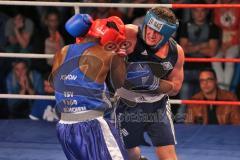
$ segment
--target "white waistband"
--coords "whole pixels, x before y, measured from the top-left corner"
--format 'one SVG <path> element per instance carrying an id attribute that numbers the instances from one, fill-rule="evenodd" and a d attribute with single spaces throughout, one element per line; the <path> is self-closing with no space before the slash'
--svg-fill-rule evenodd
<path id="1" fill-rule="evenodd" d="M 88 111 L 79 112 L 75 113 L 61 113 L 61 118 L 59 122 L 59 123 L 66 124 L 70 124 L 82 122 L 92 120 L 100 117 L 104 117 L 103 116 L 104 113 L 101 111 L 92 110 L 88 110 Z"/>

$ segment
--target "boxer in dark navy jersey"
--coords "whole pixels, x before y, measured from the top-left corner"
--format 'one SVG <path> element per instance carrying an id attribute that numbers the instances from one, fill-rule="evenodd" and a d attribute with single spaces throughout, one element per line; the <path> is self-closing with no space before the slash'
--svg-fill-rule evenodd
<path id="1" fill-rule="evenodd" d="M 157 7 L 149 10 L 145 16 L 143 24 L 141 27 L 133 25 L 126 25 L 126 31 L 127 39 L 132 43 L 132 47 L 128 48 L 127 52 L 129 53 L 128 58 L 127 74 L 124 87 L 117 90 L 117 94 L 120 98 L 119 105 L 117 111 L 120 131 L 129 154 L 129 159 L 134 160 L 139 160 L 141 155 L 139 145 L 145 144 L 143 136 L 144 132 L 147 132 L 151 139 L 152 143 L 156 148 L 156 153 L 159 159 L 164 160 L 177 160 L 175 149 L 176 142 L 169 100 L 168 96 L 172 96 L 177 94 L 181 87 L 183 79 L 183 73 L 184 53 L 182 49 L 171 37 L 177 29 L 178 25 L 178 22 L 173 12 L 166 8 Z"/>

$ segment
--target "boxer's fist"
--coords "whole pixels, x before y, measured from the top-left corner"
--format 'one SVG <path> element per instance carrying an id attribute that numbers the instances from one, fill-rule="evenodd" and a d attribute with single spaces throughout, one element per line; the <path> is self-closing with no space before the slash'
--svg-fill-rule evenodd
<path id="1" fill-rule="evenodd" d="M 93 21 L 91 17 L 87 14 L 77 14 L 73 16 L 66 22 L 65 27 L 65 28 L 69 34 L 75 38 L 78 37 L 83 36 L 88 33 L 89 30 L 92 24 L 92 20 Z"/>
<path id="2" fill-rule="evenodd" d="M 130 62 L 127 68 L 127 76 L 125 82 L 125 86 L 123 86 L 127 89 L 136 90 L 156 90 L 159 86 L 159 78 L 153 75 L 151 69 L 147 63 L 144 63 Z"/>

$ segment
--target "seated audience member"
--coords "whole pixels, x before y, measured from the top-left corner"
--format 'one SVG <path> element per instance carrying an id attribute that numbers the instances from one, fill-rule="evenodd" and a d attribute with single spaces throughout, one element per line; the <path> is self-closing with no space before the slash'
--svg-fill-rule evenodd
<path id="1" fill-rule="evenodd" d="M 203 8 L 196 8 L 191 10 L 191 20 L 181 25 L 179 35 L 179 44 L 183 47 L 185 54 L 186 58 L 209 58 L 215 56 L 216 53 L 219 46 L 220 38 L 220 31 L 218 27 L 212 23 L 208 21 L 207 16 L 210 10 Z M 199 71 L 203 68 L 207 67 L 211 68 L 212 67 L 211 63 L 200 63 L 186 62 L 184 65 L 184 81 L 181 89 L 180 96 L 181 99 L 188 99 L 195 93 L 200 89 L 196 84 L 198 83 L 198 79 Z M 183 122 L 186 108 L 185 105 L 181 105 L 181 106 L 178 110 L 178 115 L 177 122 Z"/>
<path id="2" fill-rule="evenodd" d="M 97 10 L 93 10 L 91 14 L 90 12 L 91 17 L 94 19 L 102 18 L 106 18 L 110 16 L 116 16 L 122 19 L 125 19 L 125 15 L 117 8 L 111 8 L 99 7 L 97 8 L 95 9 Z M 99 3 L 111 3 L 111 0 L 97 0 L 94 2 Z"/>
<path id="3" fill-rule="evenodd" d="M 11 72 L 7 75 L 6 81 L 7 91 L 8 94 L 33 95 L 36 94 L 42 94 L 43 92 L 43 83 L 41 75 L 38 72 L 30 70 L 26 61 L 22 60 L 18 60 L 13 63 L 13 67 Z M 9 99 L 7 100 L 8 104 L 9 114 L 10 118 L 27 118 L 30 107 L 31 107 L 32 101 L 28 100 L 14 99 Z"/>
<path id="4" fill-rule="evenodd" d="M 221 48 L 219 48 L 216 58 L 238 58 L 240 50 L 239 47 L 240 42 L 239 38 L 240 34 L 240 10 L 237 8 L 220 8 L 214 10 L 214 21 L 217 26 L 221 28 L 222 32 L 221 43 Z M 213 62 L 213 67 L 216 73 L 219 85 L 220 88 L 228 90 L 230 89 L 234 74 L 236 72 L 234 66 L 235 64 L 231 62 L 227 62 L 223 64 L 222 62 Z M 224 4 L 235 4 L 240 2 L 236 0 L 235 0 L 219 0 L 219 3 Z"/>
<path id="5" fill-rule="evenodd" d="M 59 20 L 60 20 L 58 11 L 56 8 L 52 8 L 48 10 L 45 17 L 45 23 L 46 27 L 45 30 L 47 35 L 46 36 L 44 48 L 44 53 L 47 54 L 54 54 L 60 50 L 64 45 L 64 41 L 61 34 L 59 30 Z M 52 66 L 52 59 L 48 59 L 47 62 L 49 66 Z"/>
<path id="6" fill-rule="evenodd" d="M 135 17 L 132 21 L 131 23 L 137 25 L 137 26 L 141 26 L 144 20 L 145 15 L 141 15 L 140 13 L 140 16 Z M 157 4 L 158 2 L 158 0 L 147 0 L 140 2 L 139 0 L 140 3 L 153 4 Z M 145 8 L 145 12 L 149 11 L 148 10 L 148 8 Z M 142 13 L 144 10 L 140 9 Z M 132 8 L 133 12 L 135 9 Z"/>
<path id="7" fill-rule="evenodd" d="M 18 8 L 14 8 L 14 10 L 12 10 L 12 17 L 7 20 L 6 22 L 4 34 L 7 40 L 6 44 L 4 48 L 4 52 L 11 53 L 30 53 L 33 51 L 32 40 L 34 29 L 34 24 L 32 20 L 28 18 L 23 14 L 25 12 L 24 11 Z M 10 58 L 6 58 L 6 64 L 4 68 L 5 71 L 9 72 L 11 69 L 11 64 L 13 61 L 14 60 Z M 28 61 L 30 62 L 31 60 L 29 59 Z"/>
<path id="8" fill-rule="evenodd" d="M 31 112 L 29 116 L 30 119 L 35 120 L 39 120 L 54 121 L 58 120 L 58 116 L 56 114 L 55 108 L 56 102 L 53 100 L 35 100 L 33 103 L 31 110 Z M 45 95 L 52 95 L 54 94 L 54 90 L 49 81 L 48 80 L 48 75 L 50 74 L 46 74 L 44 78 L 44 89 Z"/>
<path id="9" fill-rule="evenodd" d="M 34 46 L 34 52 L 42 54 L 42 53 L 49 54 L 54 54 L 58 52 L 64 45 L 64 41 L 62 31 L 60 25 L 60 14 L 57 8 L 53 7 L 49 7 L 45 12 L 46 12 L 43 16 L 43 27 L 38 33 L 34 32 L 36 37 L 33 42 Z M 46 73 L 51 70 L 52 64 L 52 59 L 36 59 L 38 60 L 33 59 L 32 62 L 32 67 L 39 71 L 40 72 L 44 75 Z"/>
<path id="10" fill-rule="evenodd" d="M 8 40 L 7 45 L 5 49 L 6 52 L 26 53 L 28 53 L 32 51 L 31 40 L 34 28 L 34 23 L 28 18 L 24 16 L 20 10 L 15 10 L 13 14 L 13 17 L 9 19 L 8 20 L 5 26 L 5 36 L 6 36 Z"/>
<path id="11" fill-rule="evenodd" d="M 187 105 L 187 113 L 185 122 L 188 123 L 209 124 L 240 124 L 240 109 L 238 106 L 224 105 L 209 105 L 197 104 Z M 199 77 L 200 87 L 201 91 L 195 94 L 191 99 L 195 100 L 199 100 L 226 101 L 237 101 L 237 96 L 232 93 L 228 91 L 220 89 L 217 85 L 217 80 L 215 71 L 212 69 L 208 69 L 208 68 L 200 71 Z"/>

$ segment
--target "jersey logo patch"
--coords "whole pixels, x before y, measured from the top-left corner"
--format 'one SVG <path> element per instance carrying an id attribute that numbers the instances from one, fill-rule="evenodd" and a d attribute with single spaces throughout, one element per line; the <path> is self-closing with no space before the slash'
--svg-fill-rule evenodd
<path id="1" fill-rule="evenodd" d="M 146 56 L 148 55 L 148 54 L 146 50 L 145 50 L 139 54 Z"/>
<path id="2" fill-rule="evenodd" d="M 164 62 L 160 64 L 162 65 L 164 70 L 169 70 L 173 69 L 173 67 L 171 63 L 169 62 Z"/>
<path id="3" fill-rule="evenodd" d="M 121 129 L 121 132 L 124 137 L 128 136 L 129 134 L 126 129 L 122 128 L 124 129 Z"/>

